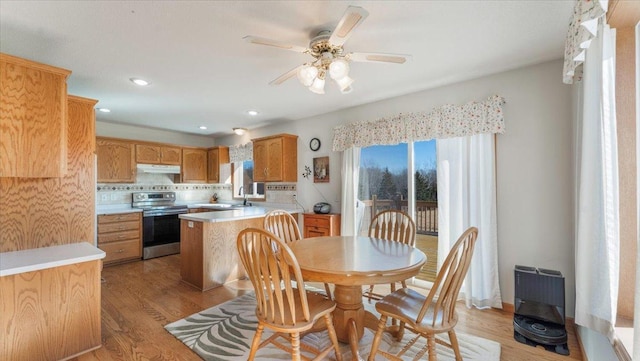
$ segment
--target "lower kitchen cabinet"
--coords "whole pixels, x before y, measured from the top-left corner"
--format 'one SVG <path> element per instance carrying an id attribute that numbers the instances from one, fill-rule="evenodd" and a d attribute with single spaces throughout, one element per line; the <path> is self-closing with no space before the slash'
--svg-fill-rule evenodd
<path id="1" fill-rule="evenodd" d="M 138 212 L 123 213 L 104 215 L 98 215 L 98 247 L 103 250 L 106 254 L 104 261 L 104 265 L 139 259 L 142 257 L 142 214 Z"/>
<path id="2" fill-rule="evenodd" d="M 327 236 L 336 236 L 340 235 L 340 214 L 326 214 L 304 213 L 303 217 L 304 223 L 304 238 Z"/>

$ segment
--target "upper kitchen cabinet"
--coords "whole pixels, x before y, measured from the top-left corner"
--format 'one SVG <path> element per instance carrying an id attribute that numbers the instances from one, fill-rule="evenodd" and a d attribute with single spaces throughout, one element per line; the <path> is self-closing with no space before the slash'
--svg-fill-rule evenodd
<path id="1" fill-rule="evenodd" d="M 208 174 L 207 178 L 209 183 L 220 183 L 220 168 L 221 164 L 230 163 L 229 152 L 229 147 L 219 146 L 218 147 L 208 148 Z"/>
<path id="2" fill-rule="evenodd" d="M 135 145 L 129 141 L 107 138 L 97 138 L 96 143 L 97 165 L 97 183 L 135 183 Z"/>
<path id="3" fill-rule="evenodd" d="M 171 165 L 181 165 L 181 148 L 161 145 L 143 144 L 136 144 L 136 163 Z"/>
<path id="4" fill-rule="evenodd" d="M 289 134 L 279 134 L 274 136 L 252 139 L 253 143 L 254 181 L 259 182 L 297 182 L 297 136 Z"/>
<path id="5" fill-rule="evenodd" d="M 182 148 L 182 166 L 181 170 L 182 174 L 182 183 L 207 183 L 207 149 L 195 148 Z"/>
<path id="6" fill-rule="evenodd" d="M 0 177 L 50 178 L 64 176 L 67 171 L 67 89 L 66 80 L 71 72 L 67 70 L 0 53 L 0 150 Z"/>

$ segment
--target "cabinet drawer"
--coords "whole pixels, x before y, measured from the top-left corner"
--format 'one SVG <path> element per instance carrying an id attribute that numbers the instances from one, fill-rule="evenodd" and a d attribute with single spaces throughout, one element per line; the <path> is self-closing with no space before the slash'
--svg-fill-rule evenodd
<path id="1" fill-rule="evenodd" d="M 106 253 L 106 257 L 103 259 L 104 263 L 109 263 L 127 259 L 141 258 L 140 244 L 138 240 L 131 240 L 127 241 L 117 242 L 106 244 L 102 244 L 98 246 Z"/>
<path id="2" fill-rule="evenodd" d="M 307 238 L 314 237 L 329 236 L 330 231 L 326 228 L 306 227 L 305 228 L 305 233 L 304 237 Z"/>
<path id="3" fill-rule="evenodd" d="M 122 222 L 110 223 L 105 223 L 101 224 L 98 228 L 98 233 L 101 234 L 113 232 L 119 232 L 123 231 L 134 230 L 138 231 L 140 227 L 140 224 L 138 220 L 133 221 Z"/>
<path id="4" fill-rule="evenodd" d="M 140 221 L 140 212 L 133 212 L 131 213 L 123 213 L 106 215 L 102 215 L 98 216 L 98 224 L 118 222 L 129 221 Z"/>
<path id="5" fill-rule="evenodd" d="M 304 223 L 308 226 L 327 228 L 331 227 L 330 226 L 330 219 L 326 217 L 321 217 L 323 218 L 317 217 L 313 217 L 305 216 Z"/>
<path id="6" fill-rule="evenodd" d="M 120 232 L 107 233 L 103 234 L 99 233 L 98 236 L 98 244 L 108 243 L 113 242 L 128 240 L 134 240 L 139 243 L 140 241 L 140 229 L 133 230 Z"/>

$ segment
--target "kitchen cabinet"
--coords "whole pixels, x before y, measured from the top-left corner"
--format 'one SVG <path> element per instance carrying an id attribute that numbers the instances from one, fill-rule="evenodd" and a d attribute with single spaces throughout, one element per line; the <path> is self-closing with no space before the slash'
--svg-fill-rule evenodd
<path id="1" fill-rule="evenodd" d="M 66 80 L 71 72 L 67 70 L 0 53 L 0 150 L 0 177 L 43 178 L 56 178 L 64 176 L 67 171 L 67 136 L 68 126 L 67 103 L 67 87 Z"/>
<path id="2" fill-rule="evenodd" d="M 182 183 L 207 183 L 207 149 L 195 148 L 183 148 L 182 153 L 182 165 L 181 169 L 182 175 Z"/>
<path id="3" fill-rule="evenodd" d="M 220 168 L 221 164 L 230 163 L 229 154 L 229 147 L 219 146 L 217 147 L 209 148 L 207 152 L 207 158 L 208 162 L 207 171 L 208 169 L 207 181 L 210 183 L 220 183 Z"/>
<path id="4" fill-rule="evenodd" d="M 135 183 L 135 147 L 132 142 L 123 140 L 107 138 L 96 138 L 97 169 L 97 183 Z"/>
<path id="5" fill-rule="evenodd" d="M 76 359 L 79 355 L 101 347 L 101 260 L 104 256 L 103 252 L 86 242 L 75 243 L 13 252 L 0 253 L 0 327 L 2 334 L 0 341 L 0 360 L 24 360 L 35 361 Z"/>
<path id="6" fill-rule="evenodd" d="M 179 147 L 166 146 L 162 145 L 142 144 L 136 144 L 136 163 L 151 164 L 174 165 L 181 165 L 181 148 Z"/>
<path id="7" fill-rule="evenodd" d="M 96 223 L 95 208 L 95 147 L 96 143 L 95 128 L 95 105 L 97 100 L 68 95 L 67 100 L 68 120 L 67 139 L 68 145 L 67 174 L 59 178 L 0 178 L 0 252 L 6 252 L 33 249 L 49 246 L 82 242 L 94 239 Z"/>
<path id="8" fill-rule="evenodd" d="M 297 182 L 297 136 L 288 134 L 279 134 L 274 136 L 252 139 L 253 143 L 254 181 L 259 182 Z"/>
<path id="9" fill-rule="evenodd" d="M 326 214 L 304 213 L 303 217 L 304 223 L 304 238 L 324 236 L 336 236 L 340 235 L 340 214 Z"/>
<path id="10" fill-rule="evenodd" d="M 141 259 L 142 255 L 142 215 L 139 211 L 138 212 L 122 213 L 103 215 L 98 215 L 98 247 L 103 250 L 106 254 L 104 261 L 105 265 L 127 261 Z"/>

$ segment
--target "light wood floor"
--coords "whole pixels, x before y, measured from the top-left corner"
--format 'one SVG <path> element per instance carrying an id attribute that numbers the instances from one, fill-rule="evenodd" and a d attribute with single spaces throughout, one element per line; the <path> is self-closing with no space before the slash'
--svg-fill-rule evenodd
<path id="1" fill-rule="evenodd" d="M 180 282 L 179 267 L 180 258 L 178 254 L 154 259 L 103 268 L 102 301 L 102 331 L 103 347 L 97 350 L 72 359 L 77 361 L 98 360 L 199 360 L 198 356 L 163 329 L 165 325 L 248 292 L 250 288 L 247 281 L 202 292 Z M 538 348 L 531 347 L 517 342 L 513 339 L 512 314 L 501 310 L 469 310 L 460 303 L 458 309 L 460 321 L 456 327 L 457 332 L 465 333 L 497 341 L 501 344 L 501 361 L 554 361 L 583 360 L 572 325 L 568 325 L 570 356 L 563 356 Z"/>

